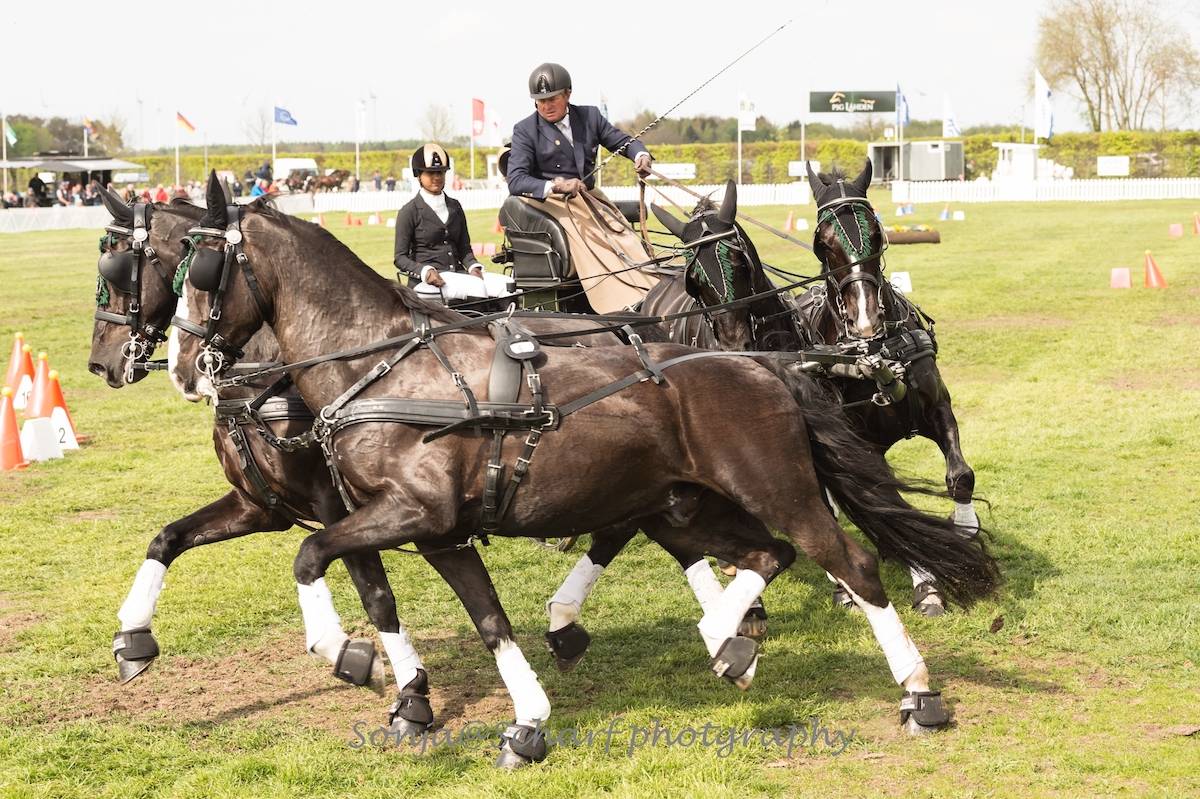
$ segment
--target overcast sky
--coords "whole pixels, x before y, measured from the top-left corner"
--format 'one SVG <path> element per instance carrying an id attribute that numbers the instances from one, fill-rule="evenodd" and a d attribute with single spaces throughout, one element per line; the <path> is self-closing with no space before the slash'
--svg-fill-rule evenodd
<path id="1" fill-rule="evenodd" d="M 1037 20 L 1045 0 L 981 3 L 944 0 L 811 0 L 800 2 L 671 3 L 651 0 L 630 4 L 458 0 L 453 3 L 244 0 L 240 3 L 14 1 L 0 9 L 6 41 L 0 107 L 6 113 L 124 118 L 127 143 L 154 147 L 173 143 L 176 111 L 182 112 L 212 142 L 245 142 L 246 117 L 277 102 L 291 112 L 300 126 L 279 128 L 281 140 L 353 140 L 358 100 L 365 100 L 364 138 L 408 138 L 420 136 L 420 118 L 433 103 L 449 106 L 467 133 L 473 96 L 507 127 L 532 111 L 526 80 L 531 69 L 547 59 L 565 64 L 574 78 L 573 102 L 596 105 L 605 97 L 612 119 L 626 118 L 644 107 L 663 112 L 757 40 L 791 19 L 791 24 L 683 105 L 676 113 L 732 115 L 743 91 L 771 121 L 784 123 L 803 115 L 807 90 L 887 90 L 901 83 L 915 118 L 940 118 L 945 93 L 961 126 L 1018 120 L 1029 91 Z M 1200 45 L 1200 0 L 1166 0 L 1181 27 Z M 1075 103 L 1059 91 L 1056 95 L 1056 130 L 1082 129 Z M 180 135 L 182 142 L 200 144 L 200 133 Z"/>

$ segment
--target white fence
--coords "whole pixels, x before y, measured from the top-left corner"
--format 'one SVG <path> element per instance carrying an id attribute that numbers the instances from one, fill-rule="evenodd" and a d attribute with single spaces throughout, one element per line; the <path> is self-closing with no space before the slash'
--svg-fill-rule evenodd
<path id="1" fill-rule="evenodd" d="M 303 193 L 278 196 L 274 201 L 279 210 L 293 215 L 337 211 L 360 212 L 396 211 L 414 196 L 408 191 L 362 191 L 356 192 L 332 192 L 313 195 Z M 61 207 L 0 210 L 0 233 L 7 233 L 80 228 L 102 229 L 112 218 L 102 206 L 71 207 Z M 783 184 L 744 185 L 738 188 L 738 207 L 769 205 L 808 205 L 811 199 L 810 190 L 805 181 Z M 498 209 L 508 195 L 507 188 L 452 191 L 465 210 Z M 661 192 L 682 207 L 691 209 L 695 199 L 677 187 L 662 186 L 647 190 L 647 201 L 668 205 Z M 639 194 L 636 186 L 603 187 L 608 197 L 613 200 L 636 200 Z M 711 194 L 714 200 L 720 201 L 726 188 L 722 185 L 690 185 L 691 190 L 703 195 Z M 238 202 L 248 202 L 250 198 L 241 198 Z"/>
<path id="2" fill-rule="evenodd" d="M 111 221 L 111 215 L 101 206 L 58 206 L 45 208 L 16 208 L 0 210 L 0 233 L 9 233 L 65 229 L 92 228 L 99 230 Z"/>
<path id="3" fill-rule="evenodd" d="M 396 211 L 414 196 L 406 191 L 361 192 L 330 192 L 316 194 L 311 203 L 306 206 L 308 195 L 288 196 L 277 199 L 279 207 L 289 213 L 340 211 L 361 212 Z M 779 184 L 745 185 L 738 188 L 738 206 L 777 205 L 807 205 L 810 201 L 810 190 L 806 182 L 798 181 L 793 183 Z M 506 188 L 450 191 L 451 195 L 462 204 L 464 210 L 498 209 L 509 195 Z M 613 201 L 638 199 L 639 194 L 637 186 L 606 186 L 601 189 Z M 679 189 L 665 186 L 657 188 L 683 207 L 690 208 L 696 200 Z M 711 193 L 718 202 L 724 193 L 724 184 L 688 186 L 691 190 L 703 195 Z M 647 199 L 661 204 L 665 203 L 654 189 L 647 189 Z"/>
<path id="4" fill-rule="evenodd" d="M 1010 180 L 988 181 L 898 181 L 892 184 L 892 200 L 897 203 L 947 202 L 968 203 L 1019 201 L 1059 201 L 1092 202 L 1131 200 L 1193 199 L 1200 198 L 1200 178 L 1153 178 L 1149 179 L 1086 179 L 1024 181 Z"/>

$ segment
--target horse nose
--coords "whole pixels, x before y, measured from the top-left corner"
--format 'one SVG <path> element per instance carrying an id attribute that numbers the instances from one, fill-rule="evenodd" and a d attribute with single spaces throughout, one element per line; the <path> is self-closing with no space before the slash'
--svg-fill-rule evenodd
<path id="1" fill-rule="evenodd" d="M 104 376 L 104 367 L 96 362 L 92 361 L 88 363 L 88 371 L 93 374 L 99 376 Z"/>

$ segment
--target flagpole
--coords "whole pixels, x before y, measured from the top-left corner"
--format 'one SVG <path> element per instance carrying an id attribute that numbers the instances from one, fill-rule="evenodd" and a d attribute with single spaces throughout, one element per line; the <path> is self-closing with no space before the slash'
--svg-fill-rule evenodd
<path id="1" fill-rule="evenodd" d="M 203 149 L 204 158 L 203 159 L 204 164 L 203 175 L 207 176 L 209 172 L 208 164 L 207 135 L 206 131 L 202 133 Z"/>
<path id="2" fill-rule="evenodd" d="M 277 123 L 275 111 L 276 106 L 272 108 L 271 137 L 271 144 L 272 148 L 271 153 L 271 173 L 273 178 L 275 177 L 274 172 L 275 168 L 276 154 L 277 149 L 276 144 L 276 135 Z"/>
<path id="3" fill-rule="evenodd" d="M 83 156 L 87 159 L 89 152 L 89 142 L 88 129 L 86 124 L 83 129 Z"/>
<path id="4" fill-rule="evenodd" d="M 179 131 L 180 123 L 178 117 L 179 112 L 177 112 L 177 123 L 175 127 L 174 139 L 175 157 L 175 184 L 176 186 L 180 185 L 180 166 L 179 143 Z"/>
<path id="5" fill-rule="evenodd" d="M 3 174 L 3 196 L 7 199 L 8 189 L 8 175 L 7 154 L 8 130 L 6 114 L 0 112 L 0 160 L 4 161 Z"/>
<path id="6" fill-rule="evenodd" d="M 473 182 L 475 178 L 475 139 L 474 116 L 474 99 L 472 97 L 470 126 L 469 128 L 470 136 L 469 155 L 471 167 L 470 168 L 470 178 Z"/>

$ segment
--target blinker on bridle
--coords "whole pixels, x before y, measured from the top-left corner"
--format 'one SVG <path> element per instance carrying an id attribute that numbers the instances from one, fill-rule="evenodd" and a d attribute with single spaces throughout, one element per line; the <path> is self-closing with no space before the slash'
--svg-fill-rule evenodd
<path id="1" fill-rule="evenodd" d="M 150 219 L 152 207 L 149 203 L 135 203 L 132 207 L 132 224 L 128 227 L 113 222 L 105 227 L 109 241 L 118 236 L 130 241 L 130 249 L 120 252 L 102 251 L 97 263 L 99 277 L 110 284 L 118 291 L 130 297 L 123 315 L 97 308 L 93 319 L 131 328 L 129 340 L 122 345 L 122 356 L 126 359 L 125 376 L 126 382 L 131 382 L 136 369 L 145 369 L 146 362 L 158 344 L 166 340 L 164 330 L 152 324 L 142 324 L 141 313 L 142 272 L 144 260 L 148 260 L 170 289 L 170 282 L 163 272 L 160 261 L 154 249 L 149 243 Z M 98 292 L 97 303 L 107 302 L 107 292 Z"/>
<path id="2" fill-rule="evenodd" d="M 234 262 L 238 264 L 250 289 L 256 305 L 264 320 L 268 319 L 267 306 L 243 248 L 243 236 L 240 226 L 242 207 L 237 205 L 226 205 L 226 229 L 198 226 L 188 229 L 189 238 L 184 240 L 194 249 L 189 255 L 186 280 L 197 290 L 212 294 L 210 309 L 204 326 L 196 324 L 184 317 L 174 316 L 171 323 L 180 329 L 201 339 L 203 343 L 202 351 L 197 360 L 197 369 L 212 379 L 244 354 L 241 349 L 231 344 L 216 331 Z M 220 250 L 196 247 L 192 237 L 224 240 L 224 247 Z"/>

